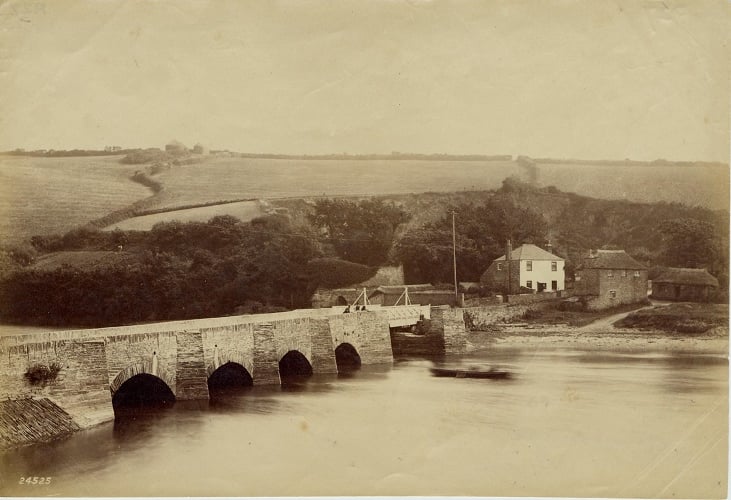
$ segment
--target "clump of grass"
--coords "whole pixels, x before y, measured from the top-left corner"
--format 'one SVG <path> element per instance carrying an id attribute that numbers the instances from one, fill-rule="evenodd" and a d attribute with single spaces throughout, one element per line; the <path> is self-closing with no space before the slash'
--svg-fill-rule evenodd
<path id="1" fill-rule="evenodd" d="M 689 334 L 702 334 L 715 327 L 728 325 L 728 305 L 704 304 L 673 304 L 668 306 L 662 306 L 635 312 L 617 322 L 615 326 L 626 328 L 632 328 L 646 330 L 656 330 Z"/>
<path id="2" fill-rule="evenodd" d="M 49 365 L 38 363 L 33 365 L 28 368 L 24 375 L 29 382 L 33 385 L 37 385 L 51 381 L 55 379 L 62 368 L 58 363 L 54 362 Z"/>

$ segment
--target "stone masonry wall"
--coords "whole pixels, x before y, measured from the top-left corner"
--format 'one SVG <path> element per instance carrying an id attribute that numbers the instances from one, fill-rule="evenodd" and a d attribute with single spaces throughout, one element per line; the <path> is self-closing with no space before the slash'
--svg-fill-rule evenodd
<path id="1" fill-rule="evenodd" d="M 21 397 L 48 398 L 72 415 L 78 425 L 82 427 L 88 427 L 110 419 L 113 415 L 107 379 L 107 371 L 103 341 L 92 342 L 59 341 L 15 346 L 6 350 L 2 355 L 3 361 L 0 365 L 0 384 L 6 397 Z M 61 368 L 55 379 L 34 385 L 24 377 L 24 373 L 31 367 L 37 364 L 50 365 L 56 362 Z"/>
<path id="2" fill-rule="evenodd" d="M 502 305 L 471 307 L 464 309 L 464 317 L 467 328 L 471 331 L 479 331 L 500 323 L 504 323 L 519 320 L 526 311 L 540 307 L 540 304 L 522 304 L 518 305 L 508 304 L 502 304 Z"/>
<path id="3" fill-rule="evenodd" d="M 337 368 L 329 321 L 326 319 L 309 319 L 309 329 L 311 341 L 313 373 L 337 373 Z"/>
<path id="4" fill-rule="evenodd" d="M 446 354 L 458 354 L 466 351 L 467 339 L 467 334 L 463 312 L 462 308 L 450 308 L 443 306 L 440 306 L 431 308 L 431 316 L 430 333 L 434 333 L 441 334 L 444 339 L 444 349 Z"/>
<path id="5" fill-rule="evenodd" d="M 598 295 L 589 299 L 586 304 L 587 309 L 592 310 L 597 310 L 609 308 L 625 304 L 629 304 L 647 300 L 647 271 L 643 270 L 639 271 L 640 277 L 634 277 L 634 271 L 630 270 L 626 272 L 626 276 L 622 276 L 622 271 L 614 270 L 610 278 L 607 270 L 599 270 L 600 272 L 598 277 L 599 285 Z M 615 291 L 615 297 L 611 297 L 610 290 Z"/>
<path id="6" fill-rule="evenodd" d="M 80 430 L 79 426 L 75 423 L 70 415 L 47 398 L 33 399 L 28 397 L 15 400 L 11 399 L 5 400 L 0 400 L 0 450 L 28 444 L 48 441 L 59 438 Z"/>
<path id="7" fill-rule="evenodd" d="M 298 318 L 296 319 L 283 320 L 273 322 L 274 330 L 274 339 L 276 346 L 276 354 L 277 364 L 290 351 L 299 351 L 313 366 L 312 357 L 312 342 L 309 331 L 309 318 Z"/>
<path id="8" fill-rule="evenodd" d="M 204 361 L 202 335 L 200 331 L 176 333 L 177 345 L 176 368 L 176 399 L 183 400 L 196 400 L 209 398 L 206 367 Z"/>
<path id="9" fill-rule="evenodd" d="M 275 328 L 272 322 L 257 323 L 253 327 L 254 349 L 253 348 L 254 360 L 252 376 L 254 385 L 272 385 L 281 383 L 277 353 L 277 348 L 275 340 Z"/>
<path id="10" fill-rule="evenodd" d="M 177 353 L 177 338 L 174 332 L 108 336 L 104 339 L 106 343 L 106 356 L 108 372 L 108 383 L 113 394 L 126 380 L 139 373 L 146 373 L 154 375 L 162 379 L 170 388 L 173 393 L 177 395 L 176 381 Z M 153 357 L 157 357 L 157 371 L 153 373 Z"/>
<path id="11" fill-rule="evenodd" d="M 249 323 L 213 327 L 201 330 L 203 345 L 203 355 L 208 377 L 220 366 L 230 362 L 236 363 L 244 367 L 252 377 L 254 369 L 254 347 L 253 324 Z"/>
<path id="12" fill-rule="evenodd" d="M 329 317 L 329 323 L 333 350 L 343 343 L 349 343 L 356 349 L 361 358 L 362 364 L 370 364 L 389 363 L 393 361 L 393 355 L 387 313 L 383 311 L 360 311 Z"/>

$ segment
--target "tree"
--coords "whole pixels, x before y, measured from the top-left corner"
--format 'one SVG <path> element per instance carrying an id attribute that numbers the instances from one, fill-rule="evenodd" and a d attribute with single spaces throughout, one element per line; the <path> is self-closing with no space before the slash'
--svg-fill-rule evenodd
<path id="1" fill-rule="evenodd" d="M 398 226 L 410 219 L 410 215 L 394 204 L 375 199 L 362 200 L 358 203 L 339 199 L 326 199 L 317 201 L 313 214 L 309 217 L 311 223 L 322 231 L 324 235 L 332 244 L 338 256 L 345 260 L 371 266 L 376 266 L 387 262 L 395 231 Z"/>
<path id="2" fill-rule="evenodd" d="M 716 238 L 713 225 L 704 221 L 688 218 L 667 220 L 659 226 L 663 236 L 664 247 L 661 255 L 664 264 L 673 267 L 688 267 L 692 268 L 711 267 L 719 258 L 721 250 Z"/>
<path id="3" fill-rule="evenodd" d="M 460 281 L 477 281 L 493 260 L 503 254 L 507 238 L 511 239 L 515 247 L 522 243 L 544 244 L 548 226 L 542 216 L 530 210 L 516 206 L 508 199 L 496 197 L 481 205 L 463 204 L 449 209 L 440 220 L 407 232 L 396 245 L 395 253 L 403 264 L 407 282 L 451 282 L 453 274 L 452 253 L 452 209 L 457 213 L 456 234 L 457 274 Z"/>

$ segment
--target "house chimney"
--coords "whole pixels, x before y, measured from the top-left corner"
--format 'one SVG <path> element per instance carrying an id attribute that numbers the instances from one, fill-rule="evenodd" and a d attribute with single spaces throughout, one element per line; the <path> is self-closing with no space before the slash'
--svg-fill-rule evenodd
<path id="1" fill-rule="evenodd" d="M 547 252 L 552 253 L 553 251 L 553 247 L 549 240 L 547 244 L 546 243 L 546 248 L 545 248 Z"/>

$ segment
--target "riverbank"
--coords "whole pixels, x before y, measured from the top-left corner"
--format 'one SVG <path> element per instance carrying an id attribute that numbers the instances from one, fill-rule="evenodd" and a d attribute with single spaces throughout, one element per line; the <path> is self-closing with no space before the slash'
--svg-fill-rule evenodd
<path id="1" fill-rule="evenodd" d="M 581 350 L 610 350 L 614 352 L 641 353 L 681 353 L 729 357 L 729 332 L 727 327 L 718 327 L 701 334 L 683 334 L 659 331 L 644 331 L 625 329 L 596 330 L 592 329 L 566 326 L 558 327 L 554 325 L 538 326 L 537 325 L 513 325 L 497 326 L 487 331 L 475 331 L 468 334 L 468 351 L 475 351 L 497 347 L 534 349 Z"/>

